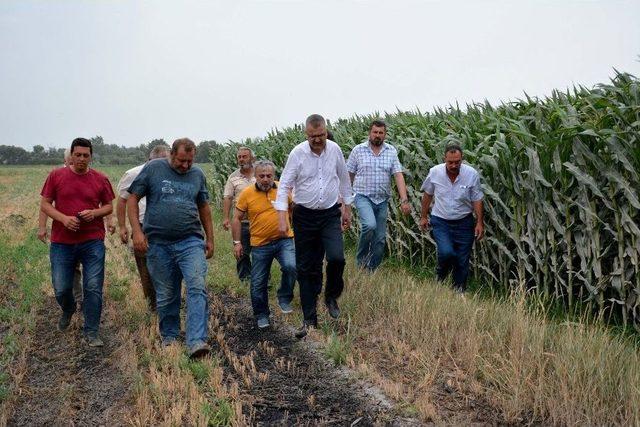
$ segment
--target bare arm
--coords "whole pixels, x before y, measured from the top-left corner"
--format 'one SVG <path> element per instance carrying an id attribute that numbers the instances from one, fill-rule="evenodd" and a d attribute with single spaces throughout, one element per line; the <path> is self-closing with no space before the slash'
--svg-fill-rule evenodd
<path id="1" fill-rule="evenodd" d="M 475 236 L 478 241 L 482 239 L 484 235 L 484 230 L 483 207 L 483 200 L 473 201 L 474 212 L 476 216 L 476 224 L 474 232 Z"/>
<path id="2" fill-rule="evenodd" d="M 223 200 L 223 228 L 228 231 L 230 226 L 230 222 L 229 218 L 231 207 L 232 201 L 232 197 L 224 197 Z"/>
<path id="3" fill-rule="evenodd" d="M 82 211 L 77 214 L 83 221 L 91 222 L 97 218 L 101 218 L 107 216 L 111 214 L 113 210 L 112 203 L 110 200 L 109 202 L 105 203 L 100 207 L 96 209 L 87 209 Z"/>
<path id="4" fill-rule="evenodd" d="M 126 203 L 127 213 L 132 230 L 131 235 L 134 247 L 134 251 L 140 254 L 145 254 L 148 246 L 147 241 L 139 222 L 139 210 L 138 206 L 139 196 L 132 193 Z"/>
<path id="5" fill-rule="evenodd" d="M 59 211 L 54 207 L 52 203 L 52 199 L 41 197 L 41 211 L 54 220 L 62 223 L 64 227 L 68 229 L 73 231 L 77 231 L 80 225 L 80 221 L 77 217 L 73 216 L 69 216 L 65 215 Z"/>
<path id="6" fill-rule="evenodd" d="M 233 247 L 234 255 L 237 259 L 241 257 L 244 251 L 241 241 L 241 221 L 246 213 L 236 208 L 235 210 L 233 219 L 231 224 L 232 236 L 234 243 Z M 241 243 L 235 243 L 239 241 Z"/>
<path id="7" fill-rule="evenodd" d="M 404 215 L 408 215 L 411 211 L 411 207 L 410 203 L 408 199 L 407 191 L 403 173 L 398 171 L 394 176 L 396 184 L 400 198 L 400 206 L 401 210 Z"/>
<path id="8" fill-rule="evenodd" d="M 42 211 L 42 209 L 39 210 L 38 225 L 38 231 L 37 235 L 38 239 L 42 241 L 44 243 L 46 243 L 47 239 L 47 217 L 46 213 Z"/>
<path id="9" fill-rule="evenodd" d="M 120 238 L 123 243 L 127 243 L 129 237 L 128 230 L 126 225 L 127 205 L 127 199 L 121 198 L 123 197 L 118 197 L 116 207 L 116 214 L 119 232 Z"/>
<path id="10" fill-rule="evenodd" d="M 427 193 L 423 193 L 422 201 L 421 206 L 421 216 L 419 224 L 421 229 L 424 230 L 428 229 L 429 225 L 429 210 L 434 196 Z"/>
<path id="11" fill-rule="evenodd" d="M 206 240 L 206 244 L 205 248 L 206 252 L 206 258 L 208 259 L 212 257 L 214 252 L 214 236 L 212 218 L 211 209 L 209 204 L 210 203 L 206 202 L 198 206 L 198 210 L 199 216 L 205 232 Z"/>

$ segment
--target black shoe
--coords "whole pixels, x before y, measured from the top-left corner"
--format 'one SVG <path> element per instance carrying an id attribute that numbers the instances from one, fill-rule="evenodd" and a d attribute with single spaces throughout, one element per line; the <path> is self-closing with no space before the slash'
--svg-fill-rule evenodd
<path id="1" fill-rule="evenodd" d="M 338 318 L 340 314 L 340 310 L 337 303 L 336 299 L 331 298 L 333 299 L 327 299 L 325 302 L 328 311 L 330 316 L 334 319 Z"/>
<path id="2" fill-rule="evenodd" d="M 297 339 L 301 339 L 305 337 L 308 333 L 308 329 L 311 328 L 317 328 L 317 321 L 313 322 L 307 321 L 303 321 L 303 323 L 301 327 L 295 332 L 295 336 Z"/>
<path id="3" fill-rule="evenodd" d="M 69 313 L 63 312 L 60 317 L 58 324 L 58 328 L 60 331 L 64 331 L 69 327 L 73 313 L 73 312 Z"/>

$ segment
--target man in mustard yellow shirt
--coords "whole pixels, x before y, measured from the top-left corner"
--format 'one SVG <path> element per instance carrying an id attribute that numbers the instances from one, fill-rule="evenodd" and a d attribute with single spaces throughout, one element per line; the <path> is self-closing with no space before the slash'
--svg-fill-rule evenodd
<path id="1" fill-rule="evenodd" d="M 249 221 L 251 253 L 251 298 L 253 310 L 259 328 L 265 328 L 269 326 L 268 284 L 270 268 L 274 258 L 279 262 L 282 273 L 281 283 L 277 292 L 278 304 L 283 314 L 292 312 L 291 304 L 296 277 L 295 251 L 291 226 L 286 237 L 282 237 L 279 230 L 279 216 L 273 205 L 276 199 L 277 191 L 277 182 L 275 182 L 275 165 L 269 161 L 259 161 L 254 164 L 256 183 L 245 188 L 239 195 L 232 223 L 232 234 L 234 242 L 234 254 L 237 259 L 241 257 L 247 248 L 243 248 L 240 238 L 241 234 L 241 220 L 247 217 Z M 287 213 L 286 222 L 290 222 Z"/>

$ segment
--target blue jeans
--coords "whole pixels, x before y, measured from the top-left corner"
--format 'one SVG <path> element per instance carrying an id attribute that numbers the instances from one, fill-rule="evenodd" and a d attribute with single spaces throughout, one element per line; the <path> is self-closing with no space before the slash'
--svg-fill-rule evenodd
<path id="1" fill-rule="evenodd" d="M 149 242 L 149 247 L 147 253 L 147 265 L 156 293 L 157 309 L 160 333 L 164 340 L 172 340 L 178 338 L 180 331 L 181 285 L 183 277 L 186 285 L 186 346 L 192 346 L 201 342 L 206 342 L 208 338 L 208 300 L 206 284 L 206 276 L 208 268 L 205 256 L 205 243 L 200 237 L 188 237 L 177 242 L 166 243 Z"/>
<path id="2" fill-rule="evenodd" d="M 82 266 L 83 294 L 84 335 L 97 336 L 100 322 L 103 298 L 102 294 L 104 279 L 105 247 L 103 240 L 96 239 L 76 244 L 51 243 L 50 250 L 50 258 L 53 284 L 56 300 L 64 312 L 70 314 L 76 311 L 76 303 L 73 293 L 73 285 L 76 266 L 79 261 Z"/>
<path id="3" fill-rule="evenodd" d="M 430 222 L 432 229 L 432 235 L 436 243 L 438 264 L 436 270 L 437 276 L 439 281 L 445 280 L 448 274 L 452 272 L 453 283 L 454 287 L 465 289 L 469 271 L 469 264 L 470 256 L 474 240 L 474 233 L 475 221 L 473 215 L 469 214 L 468 216 L 458 220 L 446 220 L 436 216 L 431 216 Z"/>
<path id="4" fill-rule="evenodd" d="M 356 257 L 357 266 L 373 271 L 381 264 L 384 253 L 386 236 L 386 224 L 387 220 L 388 204 L 386 200 L 378 205 L 374 203 L 367 197 L 356 193 L 354 201 L 360 220 L 361 230 Z"/>
<path id="5" fill-rule="evenodd" d="M 252 246 L 251 297 L 253 312 L 256 318 L 270 315 L 268 303 L 268 284 L 271 265 L 274 258 L 279 262 L 282 274 L 280 286 L 277 292 L 278 301 L 289 303 L 293 300 L 293 292 L 296 279 L 296 271 L 295 250 L 293 238 L 285 238 L 276 240 L 261 246 Z"/>

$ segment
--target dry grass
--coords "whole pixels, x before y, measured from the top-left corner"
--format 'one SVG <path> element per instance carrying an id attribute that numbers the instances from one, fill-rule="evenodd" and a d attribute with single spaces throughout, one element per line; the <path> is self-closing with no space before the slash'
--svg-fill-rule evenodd
<path id="1" fill-rule="evenodd" d="M 382 270 L 371 276 L 352 271 L 342 302 L 345 315 L 349 318 L 356 341 L 352 348 L 353 366 L 373 379 L 392 397 L 409 404 L 426 420 L 441 421 L 435 410 L 432 392 L 435 386 L 443 386 L 466 398 L 480 398 L 500 411 L 503 420 L 509 423 L 543 421 L 558 425 L 640 424 L 640 355 L 632 343 L 610 333 L 605 327 L 571 323 L 558 324 L 545 320 L 544 313 L 533 313 L 524 305 L 524 296 L 516 294 L 504 302 L 480 300 L 470 296 L 462 298 L 445 287 L 429 281 L 417 281 L 401 271 Z"/>

